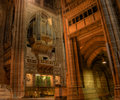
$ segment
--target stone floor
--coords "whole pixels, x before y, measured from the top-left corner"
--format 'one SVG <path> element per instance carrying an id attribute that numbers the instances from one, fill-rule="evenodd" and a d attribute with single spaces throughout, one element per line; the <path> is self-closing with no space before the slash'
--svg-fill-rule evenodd
<path id="1" fill-rule="evenodd" d="M 22 99 L 0 99 L 0 100 L 56 100 L 54 98 L 22 98 Z M 85 99 L 85 100 L 114 100 L 114 98 L 102 98 L 102 99 Z M 61 100 L 61 99 L 57 99 L 57 100 Z M 63 99 L 62 99 L 63 100 Z"/>
<path id="2" fill-rule="evenodd" d="M 12 99 L 15 100 L 56 100 L 52 97 L 47 97 L 45 98 L 28 98 L 16 99 Z"/>

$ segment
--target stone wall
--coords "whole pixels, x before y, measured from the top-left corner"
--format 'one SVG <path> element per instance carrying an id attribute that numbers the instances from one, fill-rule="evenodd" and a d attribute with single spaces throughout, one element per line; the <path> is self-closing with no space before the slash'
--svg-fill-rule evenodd
<path id="1" fill-rule="evenodd" d="M 27 32 L 30 20 L 34 17 L 36 16 L 39 17 L 43 14 L 45 14 L 51 18 L 52 22 L 52 26 L 54 34 L 54 41 L 55 53 L 51 59 L 48 57 L 49 60 L 52 60 L 54 57 L 56 64 L 57 62 L 57 65 L 54 71 L 52 72 L 55 74 L 60 76 L 61 77 L 60 82 L 61 80 L 61 85 L 64 86 L 66 85 L 66 74 L 65 59 L 64 45 L 63 38 L 62 20 L 61 16 L 60 14 L 56 14 L 53 10 L 53 12 L 46 9 L 43 5 L 37 6 L 34 2 L 26 1 L 25 4 L 25 9 L 24 13 L 25 17 L 25 23 L 24 23 L 26 28 L 25 29 L 25 36 L 24 34 L 25 42 L 25 60 L 26 62 L 27 57 L 32 58 L 34 58 L 36 61 L 37 59 L 34 52 L 32 52 L 31 48 L 27 47 Z M 38 55 L 42 60 L 42 57 L 46 56 L 47 58 L 47 55 L 43 54 L 38 54 Z M 41 28 L 43 27 L 39 27 L 39 30 L 43 29 Z M 27 67 L 27 64 L 25 63 L 25 67 Z M 27 70 L 24 71 L 28 72 Z M 33 72 L 35 73 L 38 71 Z M 41 24 L 41 22 L 38 23 Z M 39 21 L 41 20 L 36 20 Z M 59 71 L 57 70 L 60 69 Z"/>
<path id="2" fill-rule="evenodd" d="M 3 66 L 3 54 L 4 56 L 3 52 L 4 54 L 3 47 L 3 42 L 4 32 L 5 24 L 6 10 L 6 2 L 5 2 L 1 0 L 0 1 L 0 84 L 3 83 L 1 84 L 5 83 L 5 72 Z"/>

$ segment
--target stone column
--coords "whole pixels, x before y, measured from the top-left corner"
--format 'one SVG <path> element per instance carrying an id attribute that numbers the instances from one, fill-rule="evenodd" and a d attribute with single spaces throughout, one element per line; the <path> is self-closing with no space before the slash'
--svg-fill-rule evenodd
<path id="1" fill-rule="evenodd" d="M 111 68 L 113 73 L 113 77 L 115 86 L 114 91 L 114 96 L 115 94 L 114 100 L 119 100 L 120 98 L 120 29 L 117 21 L 117 17 L 116 17 L 114 8 L 112 4 L 112 1 L 110 0 L 98 0 L 101 8 L 103 8 L 101 12 L 102 14 L 102 16 L 104 16 L 103 20 L 105 27 L 104 25 L 105 29 L 105 35 L 107 39 L 107 44 L 110 51 L 110 55 L 112 58 L 111 57 L 112 61 L 112 68 Z"/>
<path id="2" fill-rule="evenodd" d="M 81 83 L 79 79 L 80 79 L 79 66 L 78 59 L 78 55 L 77 46 L 76 39 L 71 40 L 68 35 L 69 35 L 68 32 L 69 34 L 68 29 L 68 22 L 66 16 L 64 16 L 64 14 L 62 14 L 63 16 L 63 25 L 64 31 L 65 43 L 66 57 L 67 73 L 67 83 L 66 81 L 67 87 L 67 100 L 84 100 L 82 92 L 81 86 L 80 82 Z M 61 0 L 61 4 L 63 4 L 62 0 Z M 61 12 L 63 13 L 63 11 Z"/>
<path id="3" fill-rule="evenodd" d="M 16 98 L 20 98 L 24 96 L 24 26 L 23 22 L 24 12 L 24 0 L 14 0 L 15 6 L 15 17 L 14 26 L 12 38 L 13 38 L 12 42 L 11 55 L 11 74 L 10 78 L 11 76 L 10 84 L 12 88 L 13 92 L 13 97 Z"/>
<path id="4" fill-rule="evenodd" d="M 53 74 L 53 87 L 55 87 L 55 82 L 56 84 L 55 79 L 55 74 Z"/>
<path id="5" fill-rule="evenodd" d="M 79 56 L 78 58 L 79 54 L 78 51 L 79 53 L 78 49 L 78 45 L 76 37 L 72 39 L 72 44 L 73 42 L 72 46 L 73 44 L 73 52 L 74 58 L 73 59 L 74 65 L 76 76 L 76 84 L 78 92 L 79 98 L 79 100 L 84 100 L 84 97 L 82 89 L 82 83 L 81 80 L 82 82 L 81 78 L 80 69 L 81 71 L 80 67 L 81 67 L 79 63 L 80 61 L 79 57 L 80 58 Z"/>
<path id="6" fill-rule="evenodd" d="M 72 49 L 74 48 L 70 46 L 72 46 L 72 41 L 71 40 L 67 40 L 66 42 L 67 46 L 66 51 L 67 60 L 66 58 L 67 62 L 67 72 L 68 70 L 67 74 L 68 72 L 67 81 L 67 100 L 71 100 L 76 99 L 77 100 L 77 96 L 79 96 L 78 93 L 78 91 L 76 85 L 77 85 L 76 82 L 76 75 L 75 70 L 73 66 L 73 61 L 74 57 L 71 51 L 71 49 Z"/>
<path id="7" fill-rule="evenodd" d="M 33 82 L 31 90 L 32 92 L 36 90 L 36 78 L 35 73 L 32 73 L 33 77 L 32 83 Z"/>
<path id="8" fill-rule="evenodd" d="M 66 36 L 67 40 L 66 43 L 67 47 L 66 48 L 67 64 L 67 72 L 68 70 L 67 74 L 68 72 L 67 81 L 67 100 L 84 100 L 82 89 L 80 80 L 80 76 L 79 63 L 78 54 L 77 47 L 77 43 L 75 38 L 72 40 L 67 37 Z"/>
<path id="9" fill-rule="evenodd" d="M 3 44 L 4 42 L 3 43 L 4 33 L 4 29 L 5 25 L 6 13 L 5 15 L 6 12 L 4 7 L 3 6 L 3 5 L 6 6 L 0 2 L 0 84 L 4 84 L 5 83 L 4 79 L 5 81 L 5 72 L 3 68 L 3 54 L 4 56 Z"/>

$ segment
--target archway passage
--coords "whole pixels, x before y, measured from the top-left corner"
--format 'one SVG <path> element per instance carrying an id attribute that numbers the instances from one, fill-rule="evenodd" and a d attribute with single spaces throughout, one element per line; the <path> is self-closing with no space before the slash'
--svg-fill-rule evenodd
<path id="1" fill-rule="evenodd" d="M 108 55 L 107 50 L 105 43 L 105 38 L 102 30 L 101 30 L 94 32 L 94 35 L 92 31 L 89 31 L 89 33 L 82 37 L 83 36 L 79 36 L 75 39 L 77 39 L 77 46 L 78 52 L 79 58 L 78 56 L 79 61 L 80 77 L 82 85 L 83 89 L 82 87 L 84 98 L 86 100 L 113 100 L 114 90 L 114 86 L 112 72 L 109 63 Z M 98 27 L 101 28 L 101 26 Z M 97 26 L 96 30 L 98 28 Z"/>
<path id="2" fill-rule="evenodd" d="M 113 100 L 114 92 L 114 86 L 113 79 L 109 63 L 108 59 L 107 54 L 106 52 L 101 51 L 95 58 L 92 63 L 91 67 L 93 74 L 95 87 L 97 91 L 97 93 L 100 98 L 100 99 L 107 100 Z"/>
<path id="3" fill-rule="evenodd" d="M 84 88 L 83 89 L 85 100 L 113 100 L 114 92 L 114 86 L 113 79 L 109 63 L 107 55 L 107 52 L 101 51 L 93 60 L 91 66 L 92 67 L 84 67 L 83 70 L 83 77 L 82 79 Z"/>
<path id="4" fill-rule="evenodd" d="M 98 100 L 113 100 L 114 90 L 114 85 L 112 77 L 112 75 L 109 64 L 108 59 L 106 52 L 101 51 L 94 59 L 92 62 L 91 66 L 92 67 L 88 68 L 89 67 L 83 68 L 83 81 L 84 87 L 83 89 L 85 100 L 95 100 L 93 99 Z"/>

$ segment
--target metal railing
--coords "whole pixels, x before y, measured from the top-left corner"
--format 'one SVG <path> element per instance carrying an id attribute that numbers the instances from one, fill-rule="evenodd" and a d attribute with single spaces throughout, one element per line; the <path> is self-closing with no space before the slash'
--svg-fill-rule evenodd
<path id="1" fill-rule="evenodd" d="M 25 98 L 37 98 L 49 96 L 54 96 L 54 94 L 55 88 L 53 87 L 26 87 L 25 90 Z"/>

